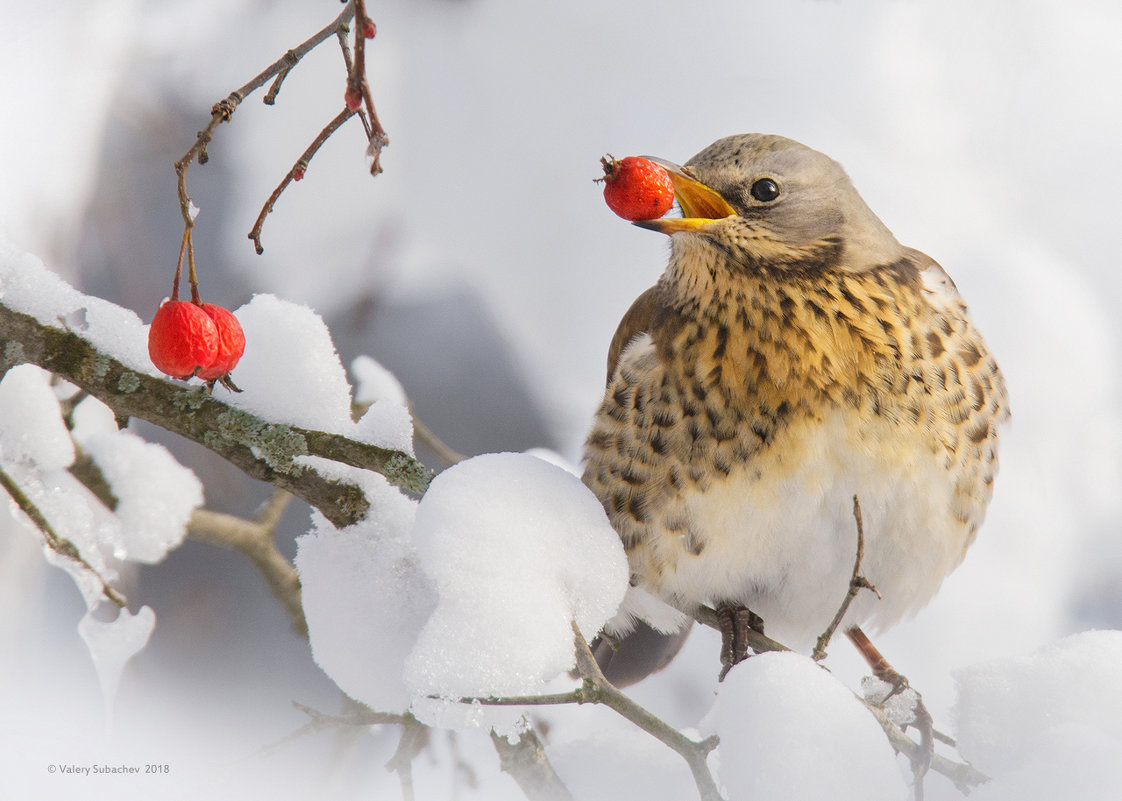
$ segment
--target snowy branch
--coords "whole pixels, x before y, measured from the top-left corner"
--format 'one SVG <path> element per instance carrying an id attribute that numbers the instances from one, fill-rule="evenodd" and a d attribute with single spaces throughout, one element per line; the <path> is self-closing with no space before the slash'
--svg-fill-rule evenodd
<path id="1" fill-rule="evenodd" d="M 561 781 L 549 761 L 543 744 L 533 729 L 529 728 L 520 734 L 518 743 L 512 744 L 507 738 L 492 732 L 491 739 L 499 756 L 501 769 L 513 778 L 528 798 L 537 801 L 572 801 L 573 797 L 569 790 Z"/>
<path id="2" fill-rule="evenodd" d="M 545 695 L 496 698 L 464 698 L 460 702 L 499 706 L 522 706 L 595 703 L 608 707 L 682 756 L 691 770 L 701 801 L 724 801 L 707 764 L 708 754 L 716 748 L 718 742 L 716 736 L 700 741 L 692 740 L 632 700 L 610 683 L 601 670 L 587 642 L 574 622 L 573 627 L 576 652 L 576 670 L 583 682 L 582 686 L 570 692 Z"/>
<path id="3" fill-rule="evenodd" d="M 81 555 L 80 551 L 73 543 L 57 534 L 51 524 L 19 486 L 17 482 L 4 470 L 0 467 L 0 486 L 5 490 L 20 509 L 41 532 L 48 547 L 60 556 L 75 562 L 92 575 L 100 583 L 102 595 L 119 608 L 127 608 L 126 600 L 120 593 L 109 585 L 106 581 Z"/>
<path id="4" fill-rule="evenodd" d="M 894 724 L 882 707 L 858 696 L 882 728 L 893 748 L 914 763 L 930 758 L 930 769 L 950 779 L 965 796 L 973 789 L 989 781 L 990 778 L 967 763 L 956 762 L 937 753 L 923 754 L 925 746 L 912 740 L 904 731 Z"/>
<path id="5" fill-rule="evenodd" d="M 4 369 L 20 363 L 32 363 L 76 385 L 109 406 L 120 419 L 135 416 L 206 446 L 251 476 L 288 491 L 320 510 L 335 525 L 342 528 L 363 518 L 370 504 L 360 489 L 353 484 L 331 480 L 296 462 L 297 457 L 312 455 L 383 474 L 393 485 L 412 493 L 422 494 L 431 479 L 431 472 L 407 453 L 352 440 L 340 435 L 268 421 L 207 394 L 204 388 L 192 388 L 130 369 L 74 332 L 40 323 L 36 319 L 0 304 L 0 338 L 5 342 Z"/>

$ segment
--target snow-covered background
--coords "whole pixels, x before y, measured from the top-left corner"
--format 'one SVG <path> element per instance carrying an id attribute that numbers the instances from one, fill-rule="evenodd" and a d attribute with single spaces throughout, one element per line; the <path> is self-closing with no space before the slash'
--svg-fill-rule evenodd
<path id="1" fill-rule="evenodd" d="M 957 731 L 969 757 L 1001 778 L 972 798 L 1112 797 L 1105 785 L 1122 750 L 1118 633 L 1074 633 L 1122 627 L 1122 456 L 1117 191 L 1122 176 L 1121 7 L 1109 0 L 1007 3 L 830 0 L 531 4 L 504 0 L 398 0 L 369 6 L 380 32 L 367 51 L 372 91 L 391 140 L 378 179 L 366 175 L 361 134 L 348 126 L 329 143 L 265 224 L 261 258 L 246 237 L 265 196 L 340 104 L 343 87 L 338 49 L 326 44 L 290 75 L 273 109 L 252 98 L 216 136 L 207 166 L 190 168 L 188 186 L 201 213 L 195 235 L 205 298 L 234 309 L 261 292 L 313 307 L 328 321 L 344 364 L 366 352 L 394 371 L 420 416 L 453 447 L 468 454 L 550 446 L 573 461 L 601 391 L 606 345 L 623 309 L 661 273 L 666 242 L 611 216 L 593 183 L 601 154 L 651 153 L 681 162 L 720 136 L 747 131 L 780 132 L 836 157 L 897 238 L 936 257 L 953 276 L 1008 377 L 1014 413 L 990 517 L 969 556 L 928 609 L 876 642 L 925 695 L 940 727 Z M 253 572 L 239 556 L 188 541 L 159 564 L 125 570 L 121 582 L 134 607 L 154 609 L 157 622 L 147 645 L 123 672 L 110 735 L 96 670 L 78 627 L 87 606 L 67 576 L 44 562 L 36 538 L 4 517 L 0 539 L 0 797 L 246 797 L 395 797 L 397 780 L 382 770 L 397 744 L 395 726 L 353 738 L 327 732 L 265 751 L 307 720 L 289 701 L 338 710 L 338 693 Z M 4 0 L 0 46 L 0 229 L 77 287 L 150 317 L 169 286 L 181 232 L 171 164 L 185 152 L 213 103 L 339 13 L 337 2 L 89 0 L 36 5 Z M 714 637 L 698 631 L 670 670 L 634 688 L 634 697 L 677 725 L 700 730 L 753 715 L 758 729 L 735 723 L 725 736 L 760 766 L 725 764 L 724 780 L 774 796 L 766 776 L 812 776 L 802 757 L 829 749 L 806 732 L 851 714 L 832 687 L 814 688 L 801 668 L 767 656 L 713 698 Z M 599 708 L 547 711 L 556 766 L 580 797 L 689 798 L 689 778 L 676 756 Z M 438 735 L 416 766 L 419 798 L 518 798 L 482 734 Z M 203 478 L 208 507 L 249 514 L 266 493 L 200 450 L 140 424 L 136 432 L 167 445 Z M 174 773 L 132 780 L 48 776 L 49 763 L 167 763 Z M 866 756 L 868 779 L 832 797 L 867 797 L 893 767 Z M 862 666 L 840 641 L 828 664 L 853 689 Z M 313 527 L 304 508 L 285 515 L 285 551 Z M 929 796 L 955 798 L 956 790 L 934 777 Z"/>

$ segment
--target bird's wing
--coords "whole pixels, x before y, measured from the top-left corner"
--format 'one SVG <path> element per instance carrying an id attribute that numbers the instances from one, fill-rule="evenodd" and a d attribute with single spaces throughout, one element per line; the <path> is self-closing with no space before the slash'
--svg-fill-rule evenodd
<path id="1" fill-rule="evenodd" d="M 643 292 L 633 303 L 621 320 L 611 341 L 608 354 L 606 383 L 610 383 L 616 369 L 621 354 L 628 344 L 637 336 L 650 330 L 653 315 L 658 303 L 658 298 L 660 287 L 656 285 Z"/>
<path id="2" fill-rule="evenodd" d="M 961 298 L 954 282 L 942 267 L 934 259 L 919 250 L 908 248 L 907 255 L 920 271 L 922 283 L 930 301 L 944 307 L 953 303 L 961 305 Z"/>

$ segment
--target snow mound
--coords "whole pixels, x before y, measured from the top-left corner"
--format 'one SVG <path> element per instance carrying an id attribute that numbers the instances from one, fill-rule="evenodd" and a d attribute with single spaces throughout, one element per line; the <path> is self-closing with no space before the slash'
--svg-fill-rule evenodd
<path id="1" fill-rule="evenodd" d="M 718 734 L 721 742 L 714 758 L 719 779 L 728 798 L 830 799 L 835 801 L 908 798 L 908 790 L 891 748 L 880 726 L 853 693 L 811 659 L 794 653 L 767 653 L 750 658 L 735 667 L 721 685 L 715 704 L 701 724 L 706 734 Z"/>
<path id="2" fill-rule="evenodd" d="M 527 454 L 485 454 L 462 462 L 437 476 L 418 507 L 414 538 L 424 566 L 440 594 L 438 606 L 422 631 L 407 663 L 407 681 L 415 696 L 446 698 L 520 695 L 541 691 L 546 682 L 574 666 L 573 620 L 586 638 L 591 638 L 617 609 L 629 580 L 624 551 L 598 500 L 574 475 Z"/>
<path id="3" fill-rule="evenodd" d="M 0 461 L 34 463 L 44 470 L 61 469 L 69 466 L 74 461 L 75 451 L 68 431 L 62 420 L 59 402 L 50 385 L 51 375 L 34 365 L 26 364 L 11 368 L 0 382 Z"/>
<path id="4" fill-rule="evenodd" d="M 412 423 L 403 401 L 392 389 L 393 376 L 380 375 L 380 381 L 374 377 L 375 368 L 388 372 L 369 359 L 359 366 L 357 376 L 367 384 L 359 388 L 366 392 L 371 384 L 390 394 L 377 401 L 358 424 L 353 420 L 351 387 L 328 329 L 322 318 L 308 306 L 279 299 L 272 295 L 260 294 L 234 312 L 246 335 L 246 352 L 232 374 L 242 393 L 225 393 L 223 398 L 226 402 L 269 420 L 350 437 L 360 441 L 412 454 Z"/>
<path id="5" fill-rule="evenodd" d="M 1092 631 L 1068 637 L 1024 657 L 999 659 L 970 666 L 955 673 L 958 695 L 954 710 L 958 747 L 963 756 L 994 780 L 970 795 L 980 801 L 1069 798 L 1091 801 L 1118 798 L 1117 771 L 1122 749 L 1122 683 L 1119 679 L 1119 665 L 1122 661 L 1122 631 Z"/>
<path id="6" fill-rule="evenodd" d="M 313 512 L 313 531 L 299 538 L 295 564 L 301 579 L 303 605 L 314 659 L 345 693 L 378 711 L 403 712 L 409 707 L 409 696 L 403 681 L 403 665 L 436 601 L 433 586 L 420 567 L 410 539 L 417 503 L 401 494 L 379 475 L 355 471 L 350 480 L 360 482 L 372 505 L 368 516 L 358 523 L 339 531 L 318 512 Z"/>

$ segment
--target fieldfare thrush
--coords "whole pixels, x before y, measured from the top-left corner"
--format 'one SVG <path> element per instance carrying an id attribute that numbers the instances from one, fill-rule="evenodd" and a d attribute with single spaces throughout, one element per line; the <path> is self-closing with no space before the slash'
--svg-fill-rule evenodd
<path id="1" fill-rule="evenodd" d="M 792 647 L 805 647 L 829 625 L 850 585 L 855 555 L 854 496 L 861 502 L 865 543 L 860 573 L 880 591 L 857 595 L 842 625 L 881 629 L 921 609 L 962 559 L 984 517 L 996 473 L 999 426 L 1009 416 L 1005 382 L 952 280 L 931 257 L 902 245 L 864 203 L 839 163 L 783 136 L 748 134 L 720 139 L 680 167 L 666 162 L 683 216 L 635 223 L 670 236 L 670 259 L 664 275 L 627 310 L 610 346 L 607 389 L 586 443 L 584 481 L 602 502 L 628 553 L 633 585 L 688 613 L 701 605 L 750 611 L 753 627 L 766 623 L 768 634 Z"/>

